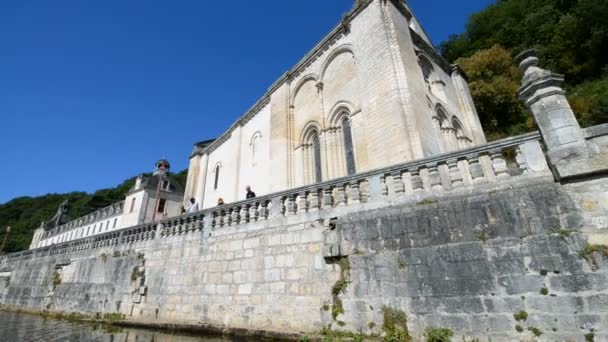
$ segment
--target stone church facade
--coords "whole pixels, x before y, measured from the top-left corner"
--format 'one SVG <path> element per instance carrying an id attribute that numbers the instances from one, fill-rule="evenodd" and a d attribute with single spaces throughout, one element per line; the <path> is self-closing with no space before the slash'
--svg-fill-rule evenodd
<path id="1" fill-rule="evenodd" d="M 358 1 L 353 8 L 334 29 L 295 66 L 274 83 L 260 100 L 215 141 L 196 144 L 191 154 L 184 203 L 194 196 L 204 209 L 215 206 L 219 197 L 228 203 L 244 199 L 244 187 L 249 185 L 260 195 L 325 181 L 353 174 L 475 146 L 486 142 L 468 87 L 466 77 L 457 66 L 448 64 L 437 52 L 405 1 Z"/>

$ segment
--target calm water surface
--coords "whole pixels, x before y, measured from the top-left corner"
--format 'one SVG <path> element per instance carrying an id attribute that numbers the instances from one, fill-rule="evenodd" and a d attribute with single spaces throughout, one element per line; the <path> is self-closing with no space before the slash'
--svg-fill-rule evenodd
<path id="1" fill-rule="evenodd" d="M 43 342 L 76 341 L 127 342 L 197 342 L 201 341 L 210 342 L 251 341 L 263 341 L 250 338 L 227 338 L 196 335 L 187 335 L 128 328 L 105 327 L 100 325 L 72 322 L 59 320 L 47 319 L 34 315 L 0 311 L 0 342 Z"/>

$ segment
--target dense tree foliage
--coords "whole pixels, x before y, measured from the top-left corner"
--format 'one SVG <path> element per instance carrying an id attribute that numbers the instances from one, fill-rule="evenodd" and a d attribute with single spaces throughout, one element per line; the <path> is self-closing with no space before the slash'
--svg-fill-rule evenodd
<path id="1" fill-rule="evenodd" d="M 11 227 L 3 252 L 13 252 L 28 249 L 34 230 L 39 227 L 43 220 L 48 220 L 54 216 L 59 206 L 64 200 L 68 200 L 70 206 L 69 217 L 73 219 L 107 206 L 118 201 L 124 200 L 126 194 L 134 184 L 136 177 L 132 177 L 114 188 L 98 190 L 92 194 L 81 192 L 73 192 L 65 194 L 49 194 L 37 197 L 22 197 L 16 198 L 0 206 L 0 245 L 6 234 L 6 226 Z M 181 184 L 185 184 L 187 172 L 183 171 L 172 176 Z"/>
<path id="2" fill-rule="evenodd" d="M 608 20 L 608 0 L 498 0 L 487 8 L 471 17 L 464 33 L 452 36 L 441 45 L 442 54 L 448 60 L 462 65 L 464 70 L 469 74 L 473 95 L 489 138 L 498 138 L 506 135 L 520 133 L 535 127 L 522 113 L 524 110 L 516 99 L 515 84 L 519 85 L 520 77 L 514 74 L 514 69 L 505 66 L 506 61 L 526 49 L 535 48 L 540 51 L 542 66 L 566 76 L 566 88 L 576 114 L 583 126 L 606 123 L 608 115 Z"/>

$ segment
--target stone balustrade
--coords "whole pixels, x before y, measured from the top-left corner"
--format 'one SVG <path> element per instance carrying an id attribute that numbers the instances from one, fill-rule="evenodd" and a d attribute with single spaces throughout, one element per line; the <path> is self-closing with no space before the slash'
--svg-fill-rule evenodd
<path id="1" fill-rule="evenodd" d="M 500 183 L 507 179 L 518 177 L 551 176 L 541 146 L 539 133 L 535 132 L 501 140 L 477 147 L 384 168 L 307 186 L 207 209 L 197 212 L 109 232 L 90 237 L 8 255 L 0 258 L 0 270 L 8 259 L 63 254 L 98 248 L 126 245 L 156 239 L 161 239 L 203 231 L 214 231 L 245 224 L 255 224 L 275 219 L 283 220 L 303 214 L 318 213 L 321 218 L 330 218 L 338 208 L 351 208 L 356 211 L 362 205 L 375 203 L 384 204 L 402 199 L 438 196 L 448 192 L 484 183 Z"/>
<path id="2" fill-rule="evenodd" d="M 52 238 L 53 237 L 80 227 L 95 223 L 98 221 L 102 221 L 111 217 L 117 216 L 122 214 L 124 209 L 125 201 L 120 201 L 104 208 L 98 210 L 92 213 L 83 216 L 73 220 L 65 224 L 59 226 L 47 232 L 43 235 L 42 239 Z"/>

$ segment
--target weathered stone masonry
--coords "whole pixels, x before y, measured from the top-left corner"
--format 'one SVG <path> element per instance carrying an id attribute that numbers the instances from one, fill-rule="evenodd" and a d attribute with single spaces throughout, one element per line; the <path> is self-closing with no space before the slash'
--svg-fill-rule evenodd
<path id="1" fill-rule="evenodd" d="M 193 214 L 60 245 L 10 255 L 0 259 L 0 304 L 28 309 L 90 313 L 122 313 L 132 322 L 210 325 L 228 328 L 311 334 L 331 325 L 332 329 L 379 333 L 383 322 L 382 307 L 389 307 L 407 312 L 411 334 L 420 340 L 426 326 L 450 327 L 458 336 L 490 338 L 495 342 L 529 338 L 532 332 L 517 333 L 515 326 L 541 329 L 543 340 L 584 340 L 584 335 L 594 331 L 597 340 L 604 339 L 608 318 L 607 271 L 602 257 L 594 254 L 589 261 L 579 256 L 588 235 L 602 236 L 603 226 L 597 224 L 608 217 L 603 199 L 608 183 L 602 177 L 565 184 L 556 183 L 545 161 L 534 159 L 540 148 L 537 133 L 474 148 L 242 202 L 234 203 Z M 345 292 L 339 294 L 343 312 L 332 318 L 332 288 L 341 277 L 340 260 L 347 259 L 351 267 Z M 526 321 L 516 321 L 513 315 L 523 310 L 529 314 Z M 501 157 L 515 151 L 515 160 Z"/>

